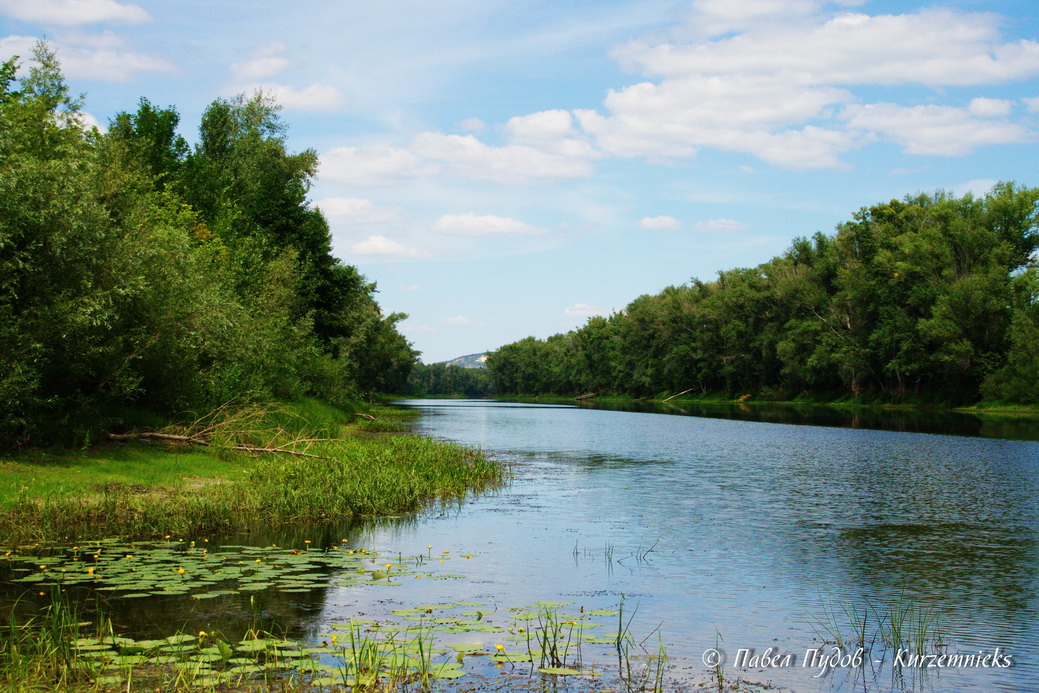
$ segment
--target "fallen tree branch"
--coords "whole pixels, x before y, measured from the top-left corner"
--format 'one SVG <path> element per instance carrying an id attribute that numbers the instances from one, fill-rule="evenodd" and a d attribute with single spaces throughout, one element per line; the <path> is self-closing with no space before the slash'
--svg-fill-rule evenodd
<path id="1" fill-rule="evenodd" d="M 662 401 L 666 402 L 670 400 L 692 391 L 695 388 L 690 388 L 686 390 L 671 396 Z"/>
<path id="2" fill-rule="evenodd" d="M 374 421 L 379 420 L 375 416 L 363 413 L 353 413 L 352 416 L 356 417 L 360 417 L 369 420 Z"/>
<path id="3" fill-rule="evenodd" d="M 124 441 L 136 439 L 152 439 L 183 442 L 205 446 L 211 446 L 210 442 L 198 437 L 154 432 L 136 432 L 123 434 L 108 433 L 106 437 L 110 440 L 117 441 Z"/>
<path id="4" fill-rule="evenodd" d="M 136 433 L 120 434 L 110 433 L 106 435 L 109 440 L 124 441 L 135 439 L 148 439 L 181 442 L 208 447 L 212 445 L 209 441 L 198 437 L 154 432 L 140 432 Z M 331 459 L 330 457 L 317 455 L 288 448 L 284 446 L 276 447 L 265 447 L 239 444 L 231 446 L 231 449 L 255 453 L 280 453 L 289 455 L 319 459 Z M 313 442 L 319 439 L 310 439 L 296 442 Z"/>

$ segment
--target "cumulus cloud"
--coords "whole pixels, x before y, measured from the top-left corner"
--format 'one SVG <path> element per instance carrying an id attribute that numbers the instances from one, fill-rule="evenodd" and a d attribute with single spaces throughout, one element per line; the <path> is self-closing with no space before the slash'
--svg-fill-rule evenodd
<path id="1" fill-rule="evenodd" d="M 547 233 L 546 229 L 529 225 L 515 219 L 490 215 L 479 216 L 473 213 L 464 214 L 449 214 L 441 216 L 434 226 L 435 230 L 450 235 L 482 237 L 525 235 L 537 235 Z"/>
<path id="2" fill-rule="evenodd" d="M 473 321 L 465 316 L 459 315 L 457 316 L 451 316 L 441 320 L 442 324 L 450 326 L 461 326 L 472 325 Z"/>
<path id="3" fill-rule="evenodd" d="M 574 111 L 582 130 L 593 137 L 596 147 L 616 156 L 670 159 L 695 156 L 703 147 L 747 153 L 780 167 L 797 169 L 841 167 L 841 155 L 885 136 L 902 142 L 910 153 L 937 155 L 964 152 L 981 145 L 1027 141 L 1027 129 L 1009 122 L 980 122 L 987 119 L 1010 119 L 1013 102 L 978 97 L 965 108 L 944 107 L 945 113 L 918 111 L 919 119 L 969 121 L 983 130 L 959 146 L 939 147 L 929 132 L 894 122 L 885 105 L 864 103 L 857 87 L 914 86 L 935 89 L 999 84 L 1039 76 L 1039 42 L 1002 40 L 999 15 L 934 8 L 903 14 L 874 15 L 829 9 L 834 3 L 812 0 L 696 0 L 688 27 L 666 40 L 642 38 L 617 49 L 613 55 L 626 66 L 649 78 L 609 92 L 600 110 Z M 551 123 L 563 129 L 566 120 L 558 115 Z M 960 129 L 952 126 L 941 130 L 952 135 Z M 846 8 L 863 3 L 846 0 Z"/>
<path id="4" fill-rule="evenodd" d="M 284 44 L 275 41 L 258 46 L 253 49 L 253 58 L 247 61 L 232 63 L 231 68 L 232 75 L 236 80 L 245 81 L 254 81 L 268 79 L 284 71 L 290 66 L 291 62 L 285 54 L 287 49 Z"/>
<path id="5" fill-rule="evenodd" d="M 597 155 L 585 137 L 579 134 L 573 126 L 574 122 L 573 116 L 569 111 L 556 109 L 510 118 L 505 127 L 513 144 L 521 144 L 531 146 L 537 149 L 569 157 L 593 157 Z"/>
<path id="6" fill-rule="evenodd" d="M 291 86 L 269 82 L 256 82 L 252 83 L 232 85 L 226 92 L 230 94 L 249 93 L 261 91 L 274 97 L 278 104 L 288 109 L 312 111 L 332 111 L 342 109 L 346 104 L 346 98 L 338 88 L 329 85 L 313 84 L 300 89 Z"/>
<path id="7" fill-rule="evenodd" d="M 1010 116 L 1013 110 L 1013 102 L 1008 100 L 985 98 L 978 97 L 972 100 L 967 108 L 971 116 L 983 118 L 992 118 Z"/>
<path id="8" fill-rule="evenodd" d="M 509 145 L 498 147 L 486 144 L 472 135 L 448 135 L 432 132 L 424 132 L 415 137 L 411 144 L 410 152 L 425 159 L 442 163 L 446 170 L 459 177 L 477 181 L 488 181 L 505 184 L 525 184 L 562 179 L 590 176 L 593 171 L 591 164 L 585 159 L 563 154 L 548 152 L 526 145 Z"/>
<path id="9" fill-rule="evenodd" d="M 91 113 L 85 111 L 81 111 L 76 114 L 76 118 L 80 126 L 83 130 L 88 131 L 92 128 L 97 128 L 100 133 L 107 133 L 107 127 L 102 123 Z"/>
<path id="10" fill-rule="evenodd" d="M 850 106 L 845 113 L 849 127 L 875 132 L 903 146 L 908 154 L 954 156 L 965 155 L 980 146 L 1030 141 L 1033 137 L 1025 127 L 1006 121 L 975 117 L 969 109 L 935 105 L 909 106 L 887 103 Z"/>
<path id="11" fill-rule="evenodd" d="M 61 63 L 63 73 L 67 79 L 92 79 L 108 81 L 128 81 L 143 73 L 171 73 L 175 71 L 173 64 L 166 59 L 158 56 L 137 52 L 130 48 L 123 39 L 110 32 L 105 32 L 96 36 L 84 37 L 75 44 L 59 41 L 49 41 L 48 45 L 56 54 Z M 0 39 L 0 55 L 17 55 L 27 62 L 38 39 L 34 37 L 13 35 Z"/>
<path id="12" fill-rule="evenodd" d="M 388 185 L 403 179 L 436 173 L 440 169 L 407 149 L 385 145 L 375 145 L 364 147 L 336 147 L 320 157 L 320 171 L 321 175 L 335 181 L 359 185 Z"/>
<path id="13" fill-rule="evenodd" d="M 365 240 L 354 243 L 350 247 L 351 252 L 356 255 L 385 259 L 407 259 L 428 257 L 429 253 L 414 247 L 409 247 L 382 235 L 370 235 Z"/>
<path id="14" fill-rule="evenodd" d="M 255 46 L 252 50 L 252 56 L 249 60 L 233 63 L 230 67 L 232 82 L 222 91 L 226 94 L 252 93 L 258 91 L 262 91 L 274 97 L 279 104 L 287 109 L 311 111 L 332 111 L 342 109 L 346 104 L 346 98 L 338 88 L 325 84 L 311 84 L 301 88 L 270 80 L 292 67 L 292 60 L 288 57 L 286 46 L 280 42 L 275 41 Z"/>
<path id="15" fill-rule="evenodd" d="M 645 230 L 677 230 L 681 228 L 681 222 L 670 216 L 658 216 L 656 217 L 645 217 L 640 220 L 641 227 Z"/>
<path id="16" fill-rule="evenodd" d="M 723 218 L 701 222 L 696 225 L 696 230 L 704 233 L 721 234 L 732 234 L 745 229 L 749 228 L 747 224 L 730 219 Z"/>
<path id="17" fill-rule="evenodd" d="M 349 197 L 332 197 L 320 200 L 316 204 L 329 220 L 348 223 L 375 223 L 395 221 L 400 217 L 396 210 L 380 207 L 368 199 Z"/>
<path id="18" fill-rule="evenodd" d="M 151 21 L 150 15 L 137 5 L 120 3 L 110 0 L 0 0 L 0 13 L 24 21 L 50 25 L 75 26 L 99 23 L 139 23 Z"/>

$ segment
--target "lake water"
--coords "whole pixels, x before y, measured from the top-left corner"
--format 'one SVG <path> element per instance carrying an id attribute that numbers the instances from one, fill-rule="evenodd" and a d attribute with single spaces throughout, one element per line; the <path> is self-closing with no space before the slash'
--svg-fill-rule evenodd
<path id="1" fill-rule="evenodd" d="M 624 599 L 644 633 L 658 628 L 678 675 L 703 682 L 713 671 L 703 663 L 705 650 L 716 647 L 726 659 L 725 678 L 774 683 L 800 691 L 831 690 L 1014 691 L 1039 689 L 1039 442 L 805 425 L 488 401 L 425 400 L 404 402 L 424 413 L 416 429 L 422 434 L 479 446 L 513 466 L 514 480 L 504 489 L 403 527 L 366 529 L 370 545 L 408 553 L 430 544 L 477 554 L 464 593 L 444 596 L 490 600 L 503 605 L 557 598 L 601 608 Z M 936 614 L 939 652 L 979 655 L 973 666 L 946 667 L 894 666 L 897 651 L 818 678 L 804 660 L 836 631 L 851 634 L 848 613 L 865 614 L 875 654 L 891 613 Z M 737 667 L 741 648 L 760 655 L 771 647 L 784 667 Z M 1010 668 L 984 667 L 981 655 L 997 652 L 1011 655 Z"/>
<path id="2" fill-rule="evenodd" d="M 672 690 L 716 688 L 720 670 L 728 690 L 855 691 L 1038 691 L 1039 674 L 1039 441 L 988 436 L 1036 437 L 1027 426 L 994 427 L 958 417 L 827 413 L 819 426 L 807 410 L 745 408 L 670 408 L 669 413 L 468 400 L 409 400 L 401 403 L 421 411 L 416 433 L 481 447 L 511 468 L 511 480 L 502 487 L 408 517 L 368 522 L 265 530 L 232 537 L 172 541 L 162 575 L 185 565 L 189 577 L 209 560 L 228 573 L 279 560 L 292 575 L 262 584 L 191 582 L 182 593 L 127 594 L 142 587 L 132 573 L 111 579 L 129 549 L 105 550 L 103 595 L 118 632 L 135 637 L 216 629 L 235 642 L 251 618 L 276 622 L 287 637 L 314 643 L 329 640 L 338 624 L 360 616 L 381 623 L 401 621 L 403 610 L 422 605 L 469 611 L 467 633 L 442 636 L 482 645 L 491 652 L 522 624 L 521 612 L 540 602 L 571 602 L 560 609 L 584 615 L 623 604 L 625 624 L 649 654 L 667 649 Z M 0 603 L 46 604 L 45 590 L 22 585 L 43 567 L 34 558 L 0 573 Z M 388 579 L 306 559 L 312 549 L 336 553 L 349 546 L 380 551 L 361 566 L 371 572 L 391 563 Z M 491 676 L 496 687 L 529 686 L 521 667 L 497 668 L 471 656 L 462 690 L 478 685 L 475 675 Z M 914 662 L 884 644 L 901 616 L 908 639 L 920 633 L 933 660 Z M 848 642 L 838 655 L 851 665 L 857 653 L 857 630 L 870 646 L 859 666 L 841 666 L 821 676 L 811 657 L 830 655 L 838 637 Z M 609 647 L 582 652 L 584 664 L 610 668 Z M 602 615 L 599 632 L 618 631 L 618 616 Z M 556 690 L 585 686 L 563 679 L 545 683 Z M 227 545 L 279 546 L 276 553 L 242 553 L 261 549 Z M 950 661 L 941 655 L 974 657 L 949 667 Z"/>

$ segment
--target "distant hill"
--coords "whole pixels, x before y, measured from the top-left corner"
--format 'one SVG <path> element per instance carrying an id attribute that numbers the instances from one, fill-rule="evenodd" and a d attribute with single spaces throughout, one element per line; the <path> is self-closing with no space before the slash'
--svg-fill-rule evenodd
<path id="1" fill-rule="evenodd" d="M 441 363 L 448 365 L 454 365 L 466 368 L 486 368 L 487 352 L 462 356 Z"/>

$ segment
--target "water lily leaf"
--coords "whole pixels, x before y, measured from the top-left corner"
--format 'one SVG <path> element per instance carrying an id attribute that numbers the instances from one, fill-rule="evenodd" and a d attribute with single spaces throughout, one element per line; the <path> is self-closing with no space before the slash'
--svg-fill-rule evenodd
<path id="1" fill-rule="evenodd" d="M 165 642 L 169 644 L 177 644 L 189 642 L 193 642 L 196 640 L 196 636 L 191 635 L 187 634 L 178 634 L 176 635 L 170 636 L 164 639 L 164 643 Z"/>
<path id="2" fill-rule="evenodd" d="M 539 672 L 546 674 L 567 676 L 568 675 L 575 675 L 580 673 L 580 671 L 576 669 L 565 667 L 545 667 L 539 668 Z"/>
<path id="3" fill-rule="evenodd" d="M 465 675 L 465 671 L 459 667 L 454 663 L 448 663 L 441 666 L 434 666 L 430 673 L 433 678 L 450 680 L 461 678 Z M 455 664 L 455 667 L 449 667 L 450 664 Z"/>

